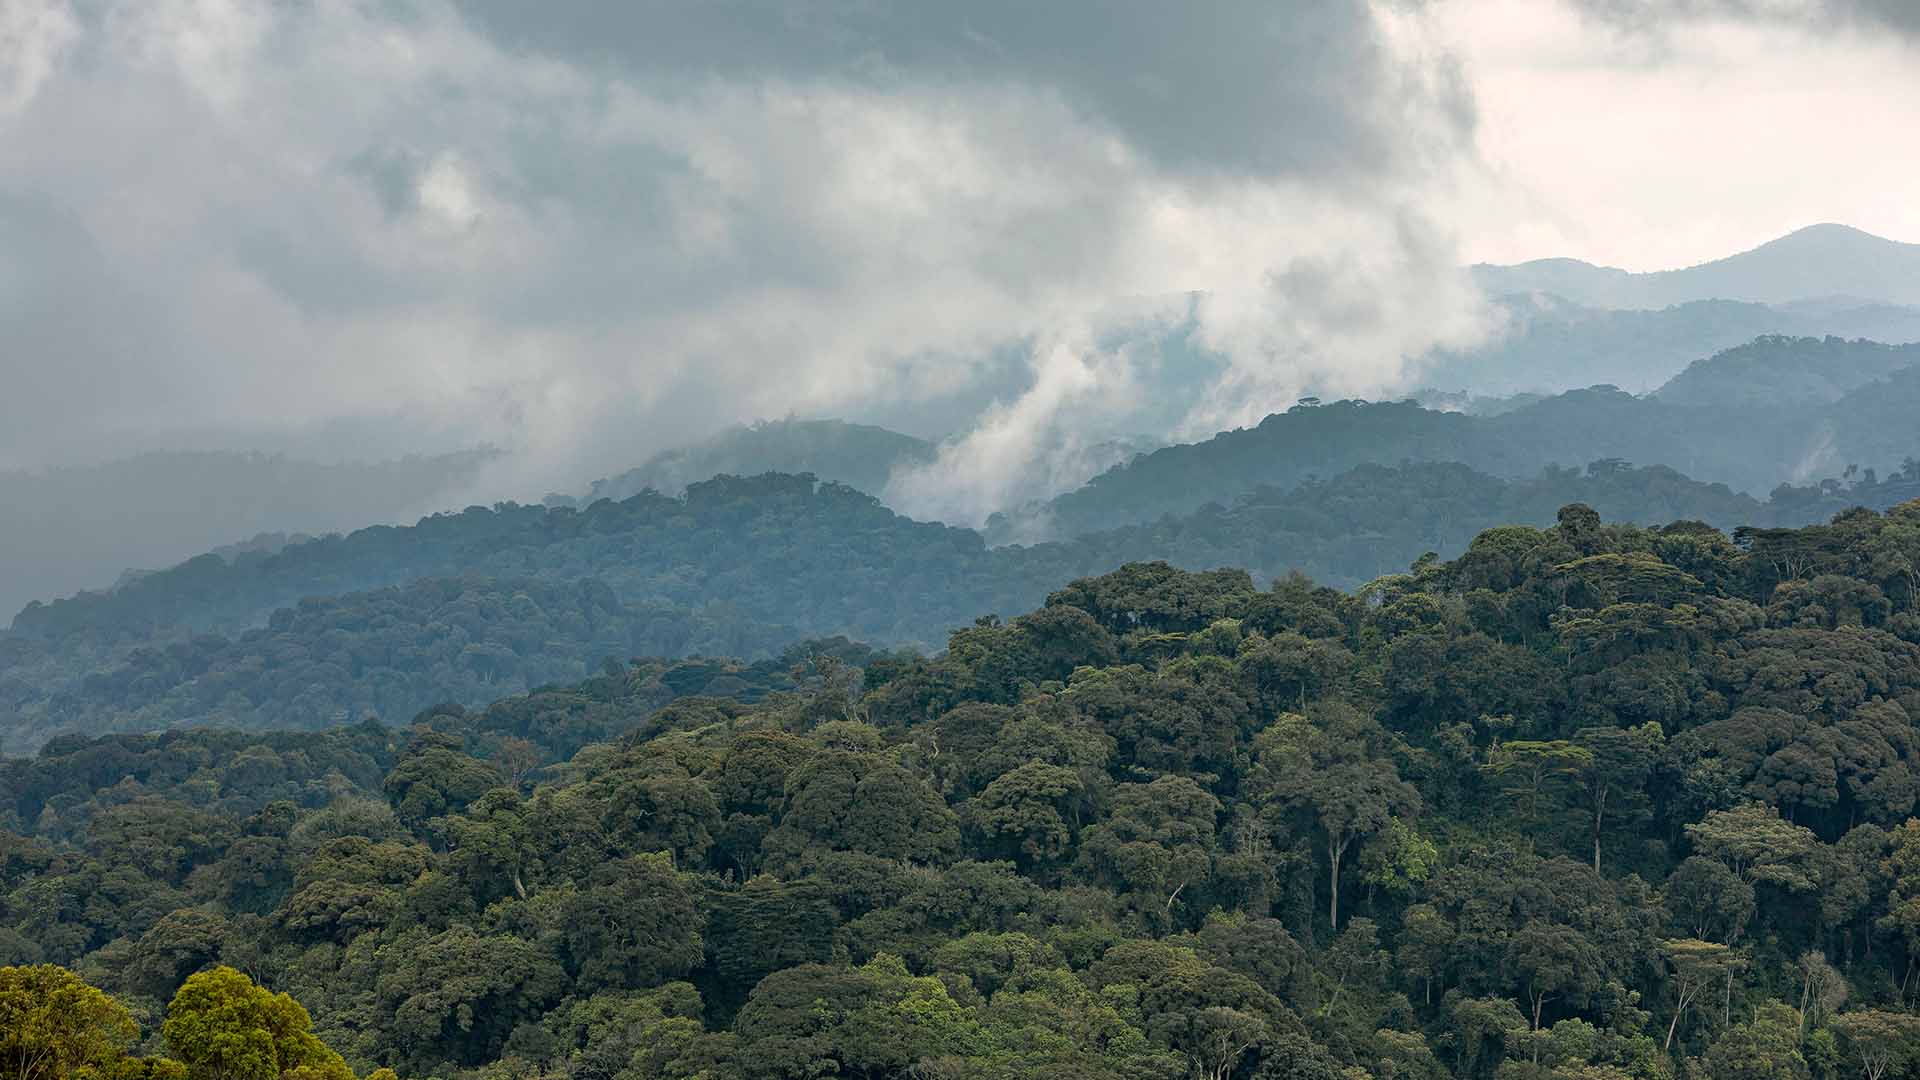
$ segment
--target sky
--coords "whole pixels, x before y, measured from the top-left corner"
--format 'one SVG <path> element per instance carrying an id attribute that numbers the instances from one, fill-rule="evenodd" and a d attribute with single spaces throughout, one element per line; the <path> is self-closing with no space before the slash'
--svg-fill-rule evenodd
<path id="1" fill-rule="evenodd" d="M 1638 270 L 1684 265 L 1751 247 L 1798 226 L 1832 220 L 1920 242 L 1920 139 L 1920 7 L 1905 0 L 1290 0 L 883 3 L 873 0 L 635 0 L 528 5 L 517 0 L 343 0 L 268 5 L 237 0 L 12 0 L 0 5 L 0 468 L 36 468 L 170 446 L 258 446 L 322 458 L 365 458 L 489 443 L 509 450 L 472 495 L 524 497 L 573 489 L 730 423 L 792 414 L 872 416 L 965 394 L 1014 356 L 1020 388 L 953 426 L 941 460 L 890 493 L 914 512 L 960 522 L 1080 479 L 1056 466 L 1112 432 L 1087 418 L 1135 414 L 1153 394 L 1151 338 L 1177 327 L 1226 361 L 1163 437 L 1185 438 L 1255 421 L 1306 392 L 1373 398 L 1409 388 L 1420 353 L 1482 341 L 1498 323 L 1460 270 L 1466 263 L 1567 255 Z"/>

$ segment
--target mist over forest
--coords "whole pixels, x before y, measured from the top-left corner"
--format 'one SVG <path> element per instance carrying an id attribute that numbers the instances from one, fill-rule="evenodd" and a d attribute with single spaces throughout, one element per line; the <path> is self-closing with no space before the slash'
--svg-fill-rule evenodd
<path id="1" fill-rule="evenodd" d="M 1915 1080 L 1920 1077 L 1920 243 L 1920 10 L 1901 0 L 1307 0 L 1293 4 L 396 2 L 305 5 L 16 0 L 0 7 L 0 1080 Z"/>

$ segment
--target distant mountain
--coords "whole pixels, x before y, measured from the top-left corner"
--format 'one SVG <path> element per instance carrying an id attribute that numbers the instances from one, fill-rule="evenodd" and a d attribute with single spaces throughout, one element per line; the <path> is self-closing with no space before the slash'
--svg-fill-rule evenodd
<path id="1" fill-rule="evenodd" d="M 506 505 L 431 518 L 412 528 L 379 528 L 227 561 L 207 555 L 124 587 L 29 609 L 0 640 L 0 750 L 29 749 L 61 732 L 143 731 L 190 723 L 311 728 L 371 713 L 396 723 L 439 701 L 476 704 L 637 655 L 773 655 L 795 640 L 833 635 L 932 649 L 980 615 L 1030 609 L 1062 582 L 1136 561 L 1163 560 L 1191 570 L 1241 564 L 1263 580 L 1298 571 L 1345 588 L 1406 567 L 1428 550 L 1449 556 L 1493 524 L 1549 524 L 1563 504 L 1582 501 L 1612 520 L 1702 520 L 1719 526 L 1807 523 L 1857 503 L 1882 507 L 1920 494 L 1920 466 L 1877 482 L 1783 490 L 1768 504 L 1663 467 L 1635 468 L 1607 461 L 1506 481 L 1453 463 L 1365 466 L 1291 489 L 1257 488 L 1228 504 L 1058 543 L 988 549 L 976 532 L 907 520 L 852 489 L 795 476 L 725 477 L 693 485 L 681 499 L 647 494 L 582 510 Z M 235 616 L 274 602 L 282 606 L 253 620 Z"/>
<path id="2" fill-rule="evenodd" d="M 1728 349 L 1690 366 L 1652 395 L 1661 402 L 1683 406 L 1802 409 L 1838 401 L 1852 390 L 1920 363 L 1920 344 L 1893 346 L 1870 341 L 1846 341 L 1831 337 L 1817 344 L 1784 336 L 1767 336 L 1736 348 Z"/>
<path id="3" fill-rule="evenodd" d="M 1229 505 L 1243 493 L 1263 485 L 1285 488 L 1368 464 L 1394 465 L 1404 461 L 1456 461 L 1498 477 L 1523 477 L 1551 463 L 1570 467 L 1601 459 L 1668 465 L 1695 479 L 1761 495 L 1783 482 L 1841 473 L 1850 465 L 1886 473 L 1920 453 L 1920 368 L 1897 366 L 1914 351 L 1836 339 L 1768 338 L 1731 357 L 1723 354 L 1699 362 L 1672 382 L 1673 392 L 1641 397 L 1604 385 L 1558 394 L 1503 411 L 1488 403 L 1466 402 L 1473 412 L 1437 411 L 1410 402 L 1303 405 L 1268 417 L 1255 427 L 1222 433 L 1205 442 L 1165 448 L 1107 472 L 1046 504 L 999 516 L 989 526 L 989 539 L 1000 543 L 1032 535 L 1074 536 L 1191 512 L 1208 503 Z"/>
<path id="4" fill-rule="evenodd" d="M 733 427 L 695 446 L 661 453 L 637 468 L 594 482 L 584 503 L 604 498 L 621 500 L 649 489 L 676 496 L 691 484 L 722 474 L 748 476 L 774 471 L 812 474 L 823 480 L 840 483 L 874 494 L 882 493 L 893 470 L 903 464 L 925 464 L 935 459 L 935 447 L 927 441 L 879 427 L 836 420 L 785 419 Z"/>
<path id="5" fill-rule="evenodd" d="M 167 566 L 201 552 L 271 531 L 322 532 L 417 516 L 437 508 L 434 501 L 472 476 L 493 454 L 489 450 L 371 463 L 323 464 L 276 455 L 217 452 L 151 453 L 95 466 L 58 468 L 39 472 L 0 472 L 0 613 L 11 613 L 27 602 L 109 585 L 129 569 Z"/>
<path id="6" fill-rule="evenodd" d="M 1656 389 L 1696 360 L 1764 336 L 1861 338 L 1897 342 L 1920 341 L 1920 308 L 1853 302 L 1807 302 L 1778 306 L 1728 300 L 1699 300 L 1655 310 L 1610 310 L 1585 306 L 1549 292 L 1504 295 L 1493 301 L 1506 319 L 1506 330 L 1487 343 L 1465 352 L 1436 352 L 1422 361 L 1420 381 L 1435 390 L 1488 398 L 1529 392 L 1553 393 L 1604 382 L 1638 394 Z"/>
<path id="7" fill-rule="evenodd" d="M 1853 389 L 1828 408 L 1814 444 L 1825 453 L 1811 467 L 1817 471 L 1834 472 L 1853 464 L 1885 471 L 1920 458 L 1920 365 L 1915 365 Z"/>
<path id="8" fill-rule="evenodd" d="M 1546 292 L 1589 307 L 1621 309 L 1659 309 L 1700 300 L 1719 299 L 1775 304 L 1840 296 L 1895 305 L 1920 305 L 1920 245 L 1887 240 L 1844 225 L 1822 224 L 1804 228 L 1749 251 L 1692 267 L 1649 273 L 1634 273 L 1563 258 L 1538 260 L 1511 266 L 1483 264 L 1471 268 L 1476 281 L 1491 295 Z"/>

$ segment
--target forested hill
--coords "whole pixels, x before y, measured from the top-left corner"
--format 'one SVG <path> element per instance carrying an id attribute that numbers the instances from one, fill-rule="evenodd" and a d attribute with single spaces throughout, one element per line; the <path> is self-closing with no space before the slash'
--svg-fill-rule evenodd
<path id="1" fill-rule="evenodd" d="M 1698 480 L 1723 483 L 1749 493 L 1766 493 L 1785 479 L 1838 475 L 1852 465 L 1884 475 L 1920 454 L 1920 433 L 1910 421 L 1871 428 L 1856 421 L 1860 398 L 1871 398 L 1880 412 L 1920 415 L 1920 350 L 1830 339 L 1769 339 L 1696 363 L 1659 394 L 1641 398 L 1604 386 L 1560 394 L 1491 416 L 1430 411 L 1411 402 L 1302 404 L 1247 428 L 1140 456 L 1047 503 L 1002 517 L 988 532 L 997 538 L 1049 527 L 1055 535 L 1071 536 L 1187 512 L 1208 502 L 1228 503 L 1257 486 L 1290 487 L 1311 476 L 1328 477 L 1361 464 L 1453 460 L 1499 477 L 1530 476 L 1550 462 L 1574 467 L 1600 458 L 1666 464 Z M 1793 407 L 1782 402 L 1796 387 L 1818 383 L 1826 389 Z"/>
<path id="2" fill-rule="evenodd" d="M 866 494 L 806 476 L 768 474 L 751 478 L 721 477 L 691 485 L 679 498 L 648 492 L 621 501 L 601 500 L 582 510 L 505 503 L 425 518 L 410 527 L 375 527 L 230 560 L 206 555 L 111 590 L 28 607 L 14 618 L 14 634 L 43 640 L 108 645 L 176 631 L 231 631 L 259 624 L 271 611 L 305 597 L 330 596 L 427 577 L 455 575 L 561 578 L 601 575 L 627 600 L 730 600 L 760 591 L 760 611 L 801 611 L 820 597 L 793 593 L 787 579 L 814 582 L 837 578 L 842 593 L 860 593 L 863 576 L 894 585 L 907 573 L 897 560 L 930 561 L 924 589 L 942 592 L 941 570 L 984 558 L 984 545 L 977 533 L 900 518 Z M 741 575 L 774 565 L 787 567 L 787 574 Z M 886 622 L 869 622 L 876 635 L 895 636 Z"/>
<path id="3" fill-rule="evenodd" d="M 649 490 L 671 495 L 681 494 L 689 485 L 720 475 L 758 475 L 766 472 L 807 473 L 877 495 L 882 494 L 895 467 L 930 463 L 936 455 L 933 443 L 875 426 L 838 421 L 786 419 L 733 428 L 694 446 L 660 454 L 637 468 L 594 482 L 583 504 L 600 499 L 624 499 Z"/>
<path id="4" fill-rule="evenodd" d="M 790 655 L 790 675 L 637 666 L 475 710 L 434 710 L 405 733 L 367 724 L 308 734 L 195 732 L 56 741 L 35 759 L 0 759 L 0 966 L 0 987 L 0 1004 L 97 1076 L 213 1076 L 224 1045 L 267 1045 L 308 1080 L 344 1080 L 382 1066 L 404 1079 L 757 1080 L 814 1077 L 1334 1080 L 1365 1076 L 1474 1080 L 1900 1080 L 1915 1062 L 1920 844 L 1920 503 L 1796 531 L 1619 527 L 1573 505 L 1549 528 L 1493 528 L 1451 562 L 1428 561 L 1357 596 L 1288 578 L 1263 591 L 1241 570 L 1195 574 L 1144 564 L 1062 585 L 1033 613 L 959 630 L 939 658 L 876 657 L 845 646 Z"/>
<path id="5" fill-rule="evenodd" d="M 1662 402 L 1679 405 L 1794 410 L 1834 403 L 1858 388 L 1920 364 L 1920 344 L 1888 345 L 1870 341 L 1822 340 L 1815 349 L 1804 339 L 1768 335 L 1693 364 L 1661 387 L 1653 396 Z"/>
<path id="6" fill-rule="evenodd" d="M 1493 298 L 1506 328 L 1490 340 L 1464 353 L 1437 352 L 1420 360 L 1421 383 L 1441 391 L 1470 391 L 1477 396 L 1499 396 L 1525 392 L 1551 393 L 1589 385 L 1600 378 L 1635 393 L 1654 391 L 1697 360 L 1770 336 L 1863 338 L 1885 342 L 1920 342 L 1920 308 L 1838 301 L 1774 306 L 1725 300 L 1698 300 L 1652 310 L 1619 310 L 1584 306 L 1548 293 L 1526 293 Z"/>
<path id="7" fill-rule="evenodd" d="M 682 500 L 650 494 L 583 510 L 506 507 L 428 519 L 412 530 L 384 528 L 227 561 L 211 556 L 104 593 L 30 610 L 0 643 L 0 747 L 27 750 L 59 732 L 146 731 L 186 723 L 309 728 L 370 713 L 393 722 L 437 701 L 475 704 L 636 656 L 773 655 L 796 639 L 840 635 L 884 645 L 930 649 L 978 616 L 1033 608 L 1056 583 L 1133 561 L 1161 559 L 1191 569 L 1242 565 L 1263 581 L 1297 572 L 1347 588 L 1405 568 L 1423 555 L 1460 553 L 1478 530 L 1502 522 L 1545 524 L 1564 503 L 1584 502 L 1614 520 L 1696 520 L 1723 527 L 1818 522 L 1860 502 L 1879 507 L 1920 495 L 1920 470 L 1867 484 L 1780 490 L 1768 504 L 1666 470 L 1599 461 L 1583 471 L 1550 469 L 1527 481 L 1502 481 L 1454 464 L 1368 466 L 1288 491 L 1260 488 L 1233 504 L 1059 543 L 988 550 L 975 533 L 913 522 L 844 487 L 777 475 L 696 484 Z M 398 584 L 329 592 L 334 583 L 384 580 Z M 244 613 L 279 606 L 247 625 Z M 473 571 L 444 573 L 466 559 Z"/>
<path id="8" fill-rule="evenodd" d="M 0 613 L 10 614 L 33 599 L 46 600 L 113 581 L 125 568 L 166 566 L 211 548 L 264 532 L 321 532 L 413 517 L 436 506 L 438 498 L 469 481 L 495 455 L 487 450 L 366 463 L 319 463 L 270 454 L 213 452 L 157 452 L 99 464 L 29 472 L 0 470 Z"/>

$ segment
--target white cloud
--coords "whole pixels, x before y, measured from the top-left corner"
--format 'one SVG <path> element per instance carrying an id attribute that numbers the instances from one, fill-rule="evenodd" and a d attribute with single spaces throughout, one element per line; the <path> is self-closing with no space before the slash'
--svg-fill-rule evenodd
<path id="1" fill-rule="evenodd" d="M 0 115 L 17 110 L 33 98 L 79 33 L 79 23 L 67 0 L 12 0 L 0 8 Z"/>
<path id="2" fill-rule="evenodd" d="M 1920 111 L 1920 44 L 1899 26 L 1920 30 L 1920 5 L 1794 1 L 1768 5 L 1738 0 L 1577 0 L 1459 0 L 1436 10 L 1441 33 L 1471 70 L 1481 117 L 1478 142 L 1487 182 L 1468 188 L 1454 213 L 1472 258 L 1501 262 L 1566 255 L 1640 271 L 1685 266 L 1746 249 L 1803 226 L 1831 220 L 1906 241 L 1920 240 L 1920 204 L 1907 195 L 1920 171 Z"/>
<path id="3" fill-rule="evenodd" d="M 314 430 L 375 415 L 423 444 L 489 440 L 520 450 L 484 494 L 526 495 L 583 481 L 726 422 L 771 415 L 857 412 L 898 396 L 952 391 L 1010 347 L 1030 350 L 1030 392 L 1007 399 L 941 463 L 956 498 L 919 504 L 927 512 L 971 520 L 996 503 L 1079 480 L 1108 414 L 1140 406 L 1136 353 L 1099 338 L 1116 321 L 1162 325 L 1168 298 L 1206 290 L 1198 331 L 1234 365 L 1190 426 L 1249 418 L 1312 387 L 1365 393 L 1395 387 L 1403 355 L 1469 332 L 1475 318 L 1446 234 L 1425 220 L 1432 196 L 1453 182 L 1473 111 L 1422 15 L 1379 16 L 1360 0 L 1318 0 L 1283 14 L 1252 0 L 1176 15 L 1160 6 L 982 4 L 960 26 L 945 5 L 906 5 L 872 17 L 820 4 L 782 34 L 765 34 L 772 8 L 738 24 L 707 10 L 678 21 L 644 3 L 579 9 L 613 21 L 576 40 L 510 6 L 364 3 L 289 8 L 175 1 L 106 4 L 73 45 L 89 62 L 54 66 L 0 130 L 0 220 L 1 310 L 10 393 L 0 404 L 0 465 L 93 455 L 224 431 Z"/>

